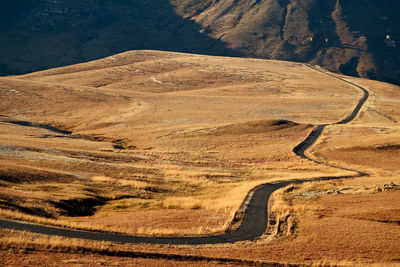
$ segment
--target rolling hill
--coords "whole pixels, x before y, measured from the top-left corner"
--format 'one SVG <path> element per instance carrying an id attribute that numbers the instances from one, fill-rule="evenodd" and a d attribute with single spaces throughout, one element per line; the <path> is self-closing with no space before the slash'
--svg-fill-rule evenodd
<path id="1" fill-rule="evenodd" d="M 184 266 L 208 266 L 212 263 L 225 264 L 280 266 L 291 264 L 384 266 L 398 263 L 400 231 L 399 188 L 400 126 L 399 87 L 387 83 L 335 74 L 308 64 L 272 60 L 222 57 L 146 50 L 134 50 L 94 61 L 17 76 L 0 78 L 0 262 L 14 266 L 37 264 L 46 266 L 52 263 L 58 266 L 69 265 L 79 258 L 79 263 L 88 266 L 101 264 L 175 265 L 175 258 Z M 251 207 L 258 207 L 257 221 L 270 224 L 259 238 L 222 245 L 179 246 L 180 236 L 192 239 L 191 244 L 220 235 L 226 241 L 231 242 L 238 226 L 245 221 L 245 214 L 253 214 Z M 264 185 L 274 189 L 287 185 L 272 194 L 268 206 L 268 220 L 265 215 L 266 205 L 252 202 L 258 191 Z M 152 245 L 160 238 L 173 238 L 169 245 Z M 329 177 L 343 178 L 318 182 L 313 179 Z M 117 232 L 119 239 L 103 237 Z M 17 220 L 9 230 L 9 219 Z M 151 244 L 130 244 L 139 241 Z M 299 184 L 304 178 L 311 181 Z M 87 234 L 92 238 L 81 240 Z"/>

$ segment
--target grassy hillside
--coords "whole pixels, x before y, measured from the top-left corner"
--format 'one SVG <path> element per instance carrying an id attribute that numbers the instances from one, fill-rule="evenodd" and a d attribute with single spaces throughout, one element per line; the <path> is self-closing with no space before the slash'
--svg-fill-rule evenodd
<path id="1" fill-rule="evenodd" d="M 207 235 L 233 230 L 240 221 L 244 200 L 251 189 L 260 184 L 291 179 L 351 175 L 355 173 L 312 162 L 296 156 L 292 151 L 311 131 L 312 125 L 339 122 L 351 112 L 361 96 L 359 88 L 302 64 L 271 60 L 234 58 L 142 50 L 127 52 L 91 62 L 18 76 L 0 78 L 0 217 L 70 228 L 158 236 Z M 368 177 L 292 185 L 273 194 L 270 204 L 271 213 L 269 230 L 259 239 L 232 244 L 200 246 L 172 246 L 128 245 L 48 236 L 0 229 L 0 260 L 11 265 L 49 264 L 64 265 L 77 263 L 86 265 L 128 263 L 164 265 L 179 262 L 183 265 L 237 264 L 250 265 L 272 262 L 281 263 L 348 265 L 388 265 L 399 261 L 399 164 L 400 116 L 398 86 L 364 79 L 339 76 L 368 89 L 370 96 L 355 120 L 348 124 L 329 125 L 307 154 L 319 161 L 369 173 Z"/>

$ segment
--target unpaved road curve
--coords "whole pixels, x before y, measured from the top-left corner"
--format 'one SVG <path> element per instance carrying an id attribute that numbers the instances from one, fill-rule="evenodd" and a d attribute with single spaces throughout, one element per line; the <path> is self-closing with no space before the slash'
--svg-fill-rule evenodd
<path id="1" fill-rule="evenodd" d="M 324 177 L 317 179 L 292 180 L 266 184 L 256 187 L 247 207 L 241 224 L 239 228 L 232 232 L 220 235 L 197 237 L 146 237 L 117 234 L 93 232 L 77 230 L 72 230 L 36 224 L 13 221 L 4 219 L 0 219 L 0 227 L 17 230 L 21 230 L 41 234 L 61 236 L 71 238 L 78 238 L 90 240 L 119 242 L 124 243 L 171 244 L 184 244 L 191 245 L 206 244 L 229 243 L 238 241 L 251 240 L 260 236 L 265 233 L 268 225 L 268 216 L 267 211 L 268 201 L 272 193 L 278 189 L 286 186 L 290 184 L 299 184 L 307 181 L 328 180 L 354 177 L 356 176 L 343 176 L 341 177 Z M 323 164 L 332 167 L 355 172 L 360 176 L 365 176 L 369 174 L 344 168 L 323 163 L 310 158 L 306 154 L 306 150 L 314 144 L 321 135 L 324 129 L 329 124 L 322 124 L 315 127 L 308 137 L 301 143 L 292 150 L 299 156 L 319 164 Z M 368 91 L 362 87 L 337 76 L 323 71 L 312 66 L 306 65 L 314 70 L 342 81 L 356 87 L 362 91 L 363 95 L 352 112 L 345 119 L 333 124 L 345 124 L 351 122 L 358 114 L 360 110 L 369 97 Z"/>

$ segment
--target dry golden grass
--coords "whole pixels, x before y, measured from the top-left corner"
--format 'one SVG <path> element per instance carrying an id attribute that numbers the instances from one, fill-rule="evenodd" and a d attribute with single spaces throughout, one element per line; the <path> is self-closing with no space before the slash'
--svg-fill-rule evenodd
<path id="1" fill-rule="evenodd" d="M 7 231 L 2 230 L 0 240 L 0 259 L 3 266 L 69 266 L 73 265 L 86 266 L 216 266 L 222 265 L 227 266 L 248 265 L 238 260 L 222 259 L 212 259 L 205 257 L 187 256 L 168 253 L 147 252 L 138 250 L 131 246 L 126 246 L 103 242 L 89 241 L 74 239 L 74 240 L 57 237 L 37 235 L 23 232 Z"/>
<path id="2" fill-rule="evenodd" d="M 392 177 L 371 177 L 367 178 L 346 179 L 328 182 L 312 182 L 294 186 L 289 186 L 274 193 L 272 209 L 275 226 L 272 232 L 276 237 L 280 237 L 282 242 L 291 246 L 303 244 L 302 252 L 312 256 L 308 257 L 317 266 L 333 265 L 344 266 L 348 264 L 358 266 L 366 265 L 377 266 L 390 266 L 398 264 L 399 258 L 399 246 L 397 241 L 400 234 L 398 226 L 400 219 L 400 185 L 395 183 L 398 179 L 394 181 Z M 301 251 L 293 251 L 292 258 Z M 287 220 L 295 218 L 295 227 L 293 228 L 293 221 Z M 289 252 L 296 247 L 286 247 Z M 316 260 L 322 256 L 324 260 Z"/>
<path id="3" fill-rule="evenodd" d="M 368 210 L 372 213 L 382 216 L 387 215 L 387 219 L 381 219 L 395 222 L 399 221 L 400 209 L 396 208 L 399 204 L 395 195 L 400 193 L 400 185 L 395 183 L 391 177 L 372 177 L 368 178 L 357 178 L 350 181 L 342 180 L 327 182 L 310 182 L 299 185 L 290 185 L 284 188 L 277 190 L 274 194 L 271 210 L 274 213 L 285 215 L 291 213 L 300 213 L 310 215 L 321 214 L 327 211 L 327 206 L 320 203 L 320 197 L 329 198 L 340 203 L 339 198 L 348 198 L 354 200 L 358 199 L 359 201 L 352 203 L 343 202 L 343 207 L 334 213 L 342 212 L 348 209 L 349 212 L 355 214 L 362 211 L 361 207 L 354 208 L 355 203 L 360 203 L 362 199 L 375 198 L 380 200 L 376 203 L 368 203 L 368 201 L 364 201 L 364 209 Z M 381 192 L 386 192 L 387 198 L 384 202 L 377 194 Z M 392 206 L 393 212 L 390 212 Z M 329 210 L 333 209 L 330 206 Z M 387 207 L 384 209 L 381 207 Z"/>
<path id="4" fill-rule="evenodd" d="M 30 178 L 34 172 L 40 172 L 42 185 L 48 184 L 42 195 L 39 187 L 34 185 L 38 205 L 43 205 L 47 213 L 55 218 L 92 225 L 91 221 L 98 223 L 100 228 L 114 229 L 109 219 L 130 212 L 135 219 L 135 213 L 147 210 L 160 217 L 161 211 L 169 211 L 170 216 L 150 228 L 143 225 L 146 221 L 136 218 L 136 223 L 124 231 L 131 233 L 160 231 L 164 224 L 170 225 L 179 220 L 179 214 L 197 212 L 199 217 L 212 215 L 218 217 L 219 222 L 194 222 L 196 227 L 188 226 L 162 230 L 168 233 L 200 233 L 219 232 L 228 225 L 250 189 L 262 183 L 290 178 L 315 177 L 322 174 L 340 175 L 344 172 L 306 162 L 295 157 L 291 151 L 311 130 L 310 122 L 324 122 L 345 117 L 346 103 L 352 103 L 358 91 L 329 79 L 329 92 L 314 82 L 320 75 L 299 64 L 260 60 L 246 60 L 149 51 L 134 51 L 93 62 L 21 76 L 0 79 L 2 91 L 0 133 L 2 140 L 0 164 L 7 168 L 24 168 L 19 172 Z M 57 202 L 88 197 L 106 198 L 106 203 L 92 208 L 95 215 L 83 217 L 59 217 L 66 212 L 55 209 L 50 200 Z M 15 184 L 5 184 L 5 192 L 13 191 L 10 203 L 32 209 L 35 201 L 26 202 L 21 196 L 31 190 L 32 185 L 23 183 Z M 44 173 L 51 173 L 56 180 L 65 175 L 74 188 L 50 184 Z M 323 105 L 326 111 L 312 118 L 308 117 Z M 49 125 L 73 132 L 66 135 Z M 114 220 L 114 227 L 119 229 L 118 220 Z M 281 119 L 297 120 L 298 124 Z M 133 197 L 120 199 L 125 194 Z M 37 182 L 36 176 L 31 182 Z M 102 219 L 108 223 L 101 224 Z"/>
<path id="5" fill-rule="evenodd" d="M 361 95 L 357 88 L 296 63 L 263 60 L 213 57 L 153 51 L 132 51 L 97 61 L 20 76 L 0 78 L 0 184 L 1 216 L 66 227 L 151 235 L 203 235 L 225 231 L 250 189 L 260 184 L 282 180 L 351 175 L 356 173 L 335 169 L 298 158 L 291 150 L 311 132 L 312 124 L 333 123 L 345 118 Z M 389 181 L 398 182 L 399 123 L 400 116 L 398 87 L 368 80 L 344 77 L 367 88 L 372 96 L 355 121 L 348 125 L 330 125 L 309 153 L 312 157 L 328 163 L 371 173 L 372 177 L 339 182 L 308 183 L 294 191 L 300 194 L 317 191 L 365 194 Z M 357 238 L 326 245 L 315 251 L 318 241 L 313 239 L 312 227 L 316 227 L 318 239 L 330 238 L 318 217 L 325 204 L 318 198 L 302 199 L 283 191 L 275 196 L 273 208 L 275 222 L 290 223 L 274 230 L 279 237 L 284 230 L 286 234 L 269 244 L 266 238 L 252 244 L 248 250 L 236 245 L 226 248 L 198 250 L 197 254 L 227 255 L 233 248 L 239 258 L 266 260 L 265 251 L 270 251 L 273 261 L 301 263 L 354 263 L 390 262 L 390 255 L 397 247 L 392 243 L 386 246 L 388 254 L 381 260 L 377 256 L 382 250 L 373 251 L 370 262 L 363 260 L 366 255 L 356 250 Z M 378 238 L 380 245 L 389 240 L 388 232 L 393 227 L 374 223 L 373 227 L 383 233 L 381 238 L 367 232 L 368 239 Z M 333 234 L 344 230 L 332 226 L 347 224 L 349 217 L 326 217 Z M 358 221 L 351 227 L 356 232 L 371 226 L 371 221 Z M 338 248 L 337 244 L 349 246 L 353 249 L 348 253 Z M 323 249 L 339 250 L 324 257 Z M 86 214 L 79 213 L 84 206 Z M 69 204 L 67 209 L 59 203 Z"/>

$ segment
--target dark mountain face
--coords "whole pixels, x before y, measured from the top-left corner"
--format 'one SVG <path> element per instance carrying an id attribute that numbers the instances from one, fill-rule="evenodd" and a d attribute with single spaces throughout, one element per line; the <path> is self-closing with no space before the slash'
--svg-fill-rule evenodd
<path id="1" fill-rule="evenodd" d="M 224 1 L 206 0 L 173 0 L 174 4 L 178 7 L 178 13 L 195 21 L 205 29 L 208 35 L 228 43 L 230 47 L 247 55 L 267 58 L 300 61 L 321 65 L 331 70 L 351 75 L 366 77 L 388 81 L 400 84 L 400 25 L 398 21 L 400 17 L 400 3 L 396 0 L 379 1 L 375 0 L 302 0 L 228 0 Z"/>
<path id="2" fill-rule="evenodd" d="M 24 73 L 91 60 L 134 49 L 150 49 L 236 56 L 240 54 L 228 48 L 222 42 L 200 33 L 201 27 L 194 22 L 183 18 L 175 13 L 174 8 L 167 0 L 35 0 L 16 0 L 9 0 L 0 2 L 1 18 L 0 39 L 0 74 L 15 74 Z"/>
<path id="3" fill-rule="evenodd" d="M 397 0 L 262 0 L 80 0 L 15 0 L 0 2 L 1 23 L 0 34 L 0 74 L 10 74 L 23 73 L 86 61 L 111 55 L 119 52 L 136 49 L 150 49 L 220 55 L 237 56 L 246 56 L 307 62 L 321 65 L 331 70 L 351 75 L 383 80 L 400 84 L 400 7 Z"/>

